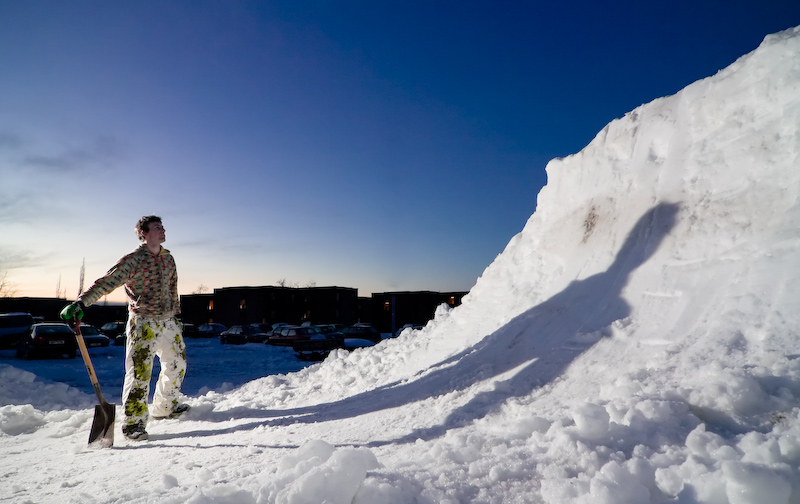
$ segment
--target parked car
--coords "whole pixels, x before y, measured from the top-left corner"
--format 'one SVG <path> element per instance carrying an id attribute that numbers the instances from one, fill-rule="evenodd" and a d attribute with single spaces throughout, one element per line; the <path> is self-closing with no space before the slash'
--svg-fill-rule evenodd
<path id="1" fill-rule="evenodd" d="M 247 341 L 243 326 L 237 325 L 231 327 L 220 333 L 219 339 L 222 344 L 245 344 Z"/>
<path id="2" fill-rule="evenodd" d="M 262 329 L 263 324 L 250 324 L 252 325 L 244 326 L 243 329 L 244 333 L 248 342 L 259 343 L 265 343 L 269 336 L 268 332 Z"/>
<path id="3" fill-rule="evenodd" d="M 126 322 L 118 321 L 111 322 L 107 322 L 100 327 L 100 331 L 109 338 L 114 341 L 114 345 L 119 346 L 124 346 L 126 342 Z"/>
<path id="4" fill-rule="evenodd" d="M 183 336 L 191 338 L 197 337 L 197 328 L 194 324 L 188 323 L 181 323 L 182 332 Z"/>
<path id="5" fill-rule="evenodd" d="M 251 323 L 250 326 L 257 329 L 259 331 L 265 333 L 269 333 L 272 329 L 272 328 L 269 324 L 259 323 Z"/>
<path id="6" fill-rule="evenodd" d="M 308 339 L 293 341 L 291 345 L 297 357 L 302 360 L 313 361 L 320 361 L 325 359 L 332 350 L 344 347 L 344 339 L 329 339 L 319 334 L 317 334 Z"/>
<path id="7" fill-rule="evenodd" d="M 370 347 L 375 345 L 374 341 L 358 338 L 345 338 L 344 343 L 344 348 L 348 350 L 357 348 Z"/>
<path id="8" fill-rule="evenodd" d="M 333 325 L 324 324 L 326 325 L 316 325 L 311 327 L 317 330 L 317 334 L 313 335 L 307 339 L 301 340 L 293 341 L 291 345 L 298 358 L 302 360 L 317 361 L 324 360 L 331 351 L 345 346 L 345 336 Z"/>
<path id="9" fill-rule="evenodd" d="M 102 325 L 99 329 L 103 334 L 113 339 L 120 335 L 124 335 L 126 331 L 126 322 L 120 321 L 114 321 L 112 322 L 108 322 Z"/>
<path id="10" fill-rule="evenodd" d="M 249 326 L 256 329 L 256 333 L 262 333 L 260 334 L 256 334 L 254 338 L 250 338 L 249 341 L 262 343 L 266 341 L 273 333 L 273 328 L 270 324 L 260 323 L 253 323 Z M 260 335 L 263 334 L 263 336 Z"/>
<path id="11" fill-rule="evenodd" d="M 216 323 L 205 323 L 198 326 L 196 333 L 195 332 L 196 337 L 207 338 L 213 337 L 217 337 L 224 331 L 228 328 L 222 324 Z"/>
<path id="12" fill-rule="evenodd" d="M 317 330 L 312 327 L 288 326 L 283 326 L 277 331 L 273 331 L 273 335 L 268 338 L 266 343 L 279 346 L 291 346 L 294 341 L 309 340 L 312 336 L 320 336 Z"/>
<path id="13" fill-rule="evenodd" d="M 329 339 L 343 339 L 344 335 L 335 325 L 331 324 L 322 324 L 313 326 L 318 332 L 324 336 Z"/>
<path id="14" fill-rule="evenodd" d="M 19 339 L 16 353 L 17 357 L 29 359 L 40 356 L 58 356 L 66 354 L 71 358 L 75 358 L 77 351 L 77 344 L 73 330 L 67 324 L 61 323 L 42 323 L 40 324 L 34 324 L 27 333 Z"/>
<path id="15" fill-rule="evenodd" d="M 360 323 L 349 327 L 344 328 L 342 332 L 346 338 L 361 339 L 367 340 L 376 343 L 380 342 L 382 339 L 381 334 L 372 325 Z"/>
<path id="16" fill-rule="evenodd" d="M 95 327 L 91 325 L 82 323 L 80 328 L 86 348 L 101 347 L 108 347 L 110 344 L 110 338 L 106 336 Z"/>
<path id="17" fill-rule="evenodd" d="M 398 329 L 394 335 L 394 337 L 398 337 L 405 329 L 419 330 L 425 327 L 424 326 L 419 324 L 405 324 L 399 329 Z"/>
<path id="18" fill-rule="evenodd" d="M 272 332 L 277 333 L 283 327 L 290 325 L 291 324 L 281 322 L 279 323 L 275 323 L 271 324 L 271 326 Z"/>
<path id="19" fill-rule="evenodd" d="M 15 348 L 20 338 L 28 333 L 31 327 L 35 322 L 33 317 L 29 313 L 17 312 L 12 313 L 0 314 L 0 348 Z"/>

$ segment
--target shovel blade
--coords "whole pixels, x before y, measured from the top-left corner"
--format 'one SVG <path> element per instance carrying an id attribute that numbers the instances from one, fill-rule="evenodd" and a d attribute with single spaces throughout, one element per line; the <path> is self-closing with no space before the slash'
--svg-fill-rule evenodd
<path id="1" fill-rule="evenodd" d="M 89 445 L 99 444 L 102 447 L 113 447 L 115 412 L 115 405 L 104 402 L 95 406 L 95 413 L 89 437 Z"/>

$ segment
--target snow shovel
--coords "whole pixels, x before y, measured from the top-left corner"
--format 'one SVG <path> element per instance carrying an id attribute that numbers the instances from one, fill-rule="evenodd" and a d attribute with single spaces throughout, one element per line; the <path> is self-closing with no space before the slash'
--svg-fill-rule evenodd
<path id="1" fill-rule="evenodd" d="M 94 417 L 89 437 L 89 446 L 98 443 L 102 447 L 109 447 L 113 446 L 115 414 L 115 405 L 108 403 L 103 396 L 80 329 L 80 321 L 76 316 L 75 325 L 73 328 L 80 351 L 88 372 L 93 387 L 100 403 L 95 406 L 95 410 Z"/>

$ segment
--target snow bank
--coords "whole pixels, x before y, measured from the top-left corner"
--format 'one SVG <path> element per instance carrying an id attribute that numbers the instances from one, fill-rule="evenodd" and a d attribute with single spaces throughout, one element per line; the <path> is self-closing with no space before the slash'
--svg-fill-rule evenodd
<path id="1" fill-rule="evenodd" d="M 324 364 L 301 371 L 275 389 L 252 385 L 264 404 L 313 405 L 328 401 L 333 411 L 314 420 L 335 420 L 335 399 L 362 416 L 390 409 L 406 428 L 404 453 L 417 461 L 413 468 L 396 469 L 404 478 L 368 481 L 370 499 L 381 493 L 385 502 L 403 502 L 404 489 L 431 502 L 498 501 L 529 492 L 544 502 L 636 503 L 675 499 L 684 502 L 800 502 L 797 444 L 800 413 L 799 307 L 800 191 L 800 28 L 767 37 L 758 49 L 714 76 L 695 83 L 675 95 L 644 105 L 611 123 L 579 154 L 547 164 L 549 180 L 527 225 L 487 269 L 459 308 L 441 311 L 429 325 L 371 350 L 333 354 Z M 424 482 L 409 491 L 406 481 Z"/>
<path id="2" fill-rule="evenodd" d="M 315 440 L 307 443 L 295 452 L 282 459 L 278 465 L 276 478 L 260 490 L 259 502 L 283 504 L 313 504 L 323 502 L 334 504 L 347 504 L 352 502 L 357 492 L 367 475 L 367 471 L 376 469 L 380 466 L 370 450 L 351 448 L 337 450 L 323 441 Z"/>
<path id="3" fill-rule="evenodd" d="M 487 269 L 458 309 L 441 311 L 428 326 L 369 350 L 334 354 L 324 364 L 301 371 L 275 389 L 252 384 L 262 404 L 331 405 L 331 412 L 313 417 L 318 421 L 337 419 L 336 404 L 362 415 L 391 410 L 406 428 L 404 454 L 417 461 L 413 468 L 394 468 L 404 478 L 367 482 L 372 500 L 382 487 L 384 502 L 403 502 L 400 480 L 424 482 L 410 491 L 427 502 L 506 501 L 529 492 L 542 502 L 633 503 L 675 499 L 694 502 L 800 502 L 797 441 L 800 422 L 800 341 L 797 334 L 800 292 L 797 257 L 800 250 L 800 162 L 800 28 L 767 37 L 760 47 L 714 76 L 691 85 L 678 94 L 644 105 L 611 123 L 579 154 L 547 164 L 549 182 L 539 195 L 537 209 L 525 227 Z"/>
<path id="4" fill-rule="evenodd" d="M 62 383 L 44 381 L 32 373 L 6 365 L 0 365 L 0 414 L 0 433 L 13 436 L 25 433 L 33 432 L 47 423 L 48 419 L 58 419 L 64 417 L 57 412 L 68 408 L 77 409 L 89 407 L 92 403 L 91 398 L 74 388 Z"/>

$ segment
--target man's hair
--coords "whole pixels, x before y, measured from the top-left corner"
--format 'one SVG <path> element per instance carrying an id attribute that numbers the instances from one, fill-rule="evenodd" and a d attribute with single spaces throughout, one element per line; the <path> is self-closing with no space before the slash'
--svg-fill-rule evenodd
<path id="1" fill-rule="evenodd" d="M 144 242 L 145 240 L 143 233 L 145 232 L 149 232 L 149 225 L 154 222 L 162 223 L 162 219 L 158 216 L 154 215 L 150 215 L 148 216 L 144 216 L 140 218 L 135 227 L 136 234 L 140 241 Z"/>

